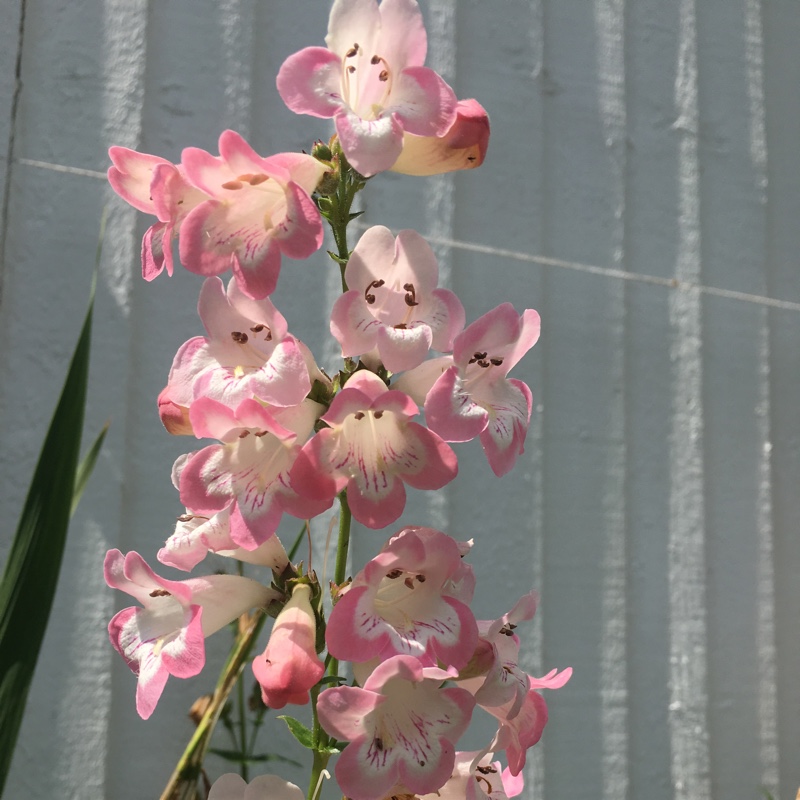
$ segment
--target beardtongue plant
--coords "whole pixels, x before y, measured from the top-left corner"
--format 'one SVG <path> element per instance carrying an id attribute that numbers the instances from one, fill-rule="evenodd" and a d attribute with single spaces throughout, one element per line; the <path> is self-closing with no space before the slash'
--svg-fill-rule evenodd
<path id="1" fill-rule="evenodd" d="M 428 42 L 417 0 L 334 0 L 325 47 L 309 47 L 287 58 L 277 77 L 278 92 L 293 112 L 334 119 L 335 135 L 306 154 L 259 155 L 233 130 L 221 133 L 218 156 L 189 146 L 178 163 L 114 146 L 108 180 L 124 201 L 158 218 L 144 236 L 141 268 L 147 281 L 173 269 L 173 244 L 186 270 L 205 276 L 197 308 L 207 335 L 190 338 L 178 351 L 157 408 L 168 433 L 215 441 L 178 457 L 171 474 L 184 511 L 157 558 L 166 565 L 190 572 L 211 552 L 231 558 L 239 574 L 169 580 L 159 577 L 138 553 L 108 552 L 105 580 L 141 603 L 118 613 L 108 626 L 112 642 L 138 678 L 137 709 L 144 719 L 153 714 L 168 677 L 193 677 L 204 667 L 204 638 L 238 619 L 236 640 L 228 663 L 162 798 L 301 798 L 301 789 L 271 774 L 250 778 L 246 719 L 240 720 L 240 775 L 224 774 L 206 794 L 197 794 L 197 780 L 215 723 L 248 658 L 265 706 L 310 705 L 310 726 L 286 716 L 289 731 L 313 753 L 306 798 L 314 799 L 332 756 L 341 793 L 353 800 L 393 798 L 505 798 L 520 794 L 527 750 L 539 740 L 548 717 L 541 689 L 558 689 L 570 679 L 570 668 L 537 679 L 520 668 L 516 624 L 533 617 L 538 597 L 530 591 L 496 619 L 479 620 L 471 607 L 476 578 L 467 558 L 473 544 L 428 527 L 406 527 L 391 536 L 376 557 L 348 579 L 347 562 L 352 518 L 375 530 L 394 524 L 406 507 L 405 486 L 438 490 L 457 476 L 457 455 L 449 444 L 479 438 L 494 474 L 510 472 L 523 448 L 532 408 L 530 388 L 507 374 L 539 338 L 539 314 L 504 303 L 467 325 L 462 304 L 452 291 L 438 287 L 437 259 L 421 234 L 373 226 L 350 249 L 348 229 L 355 197 L 382 170 L 424 175 L 480 166 L 489 140 L 488 115 L 476 100 L 459 101 L 444 80 L 424 64 Z M 343 291 L 331 310 L 330 329 L 344 360 L 327 375 L 269 298 L 278 281 L 283 257 L 306 259 L 322 245 L 324 222 L 331 227 Z M 301 563 L 293 563 L 275 532 L 285 512 L 306 522 L 338 502 L 338 537 L 333 580 L 327 588 Z M 458 748 L 476 712 L 496 723 L 480 752 Z M 250 654 L 266 616 L 277 618 L 263 652 Z"/>

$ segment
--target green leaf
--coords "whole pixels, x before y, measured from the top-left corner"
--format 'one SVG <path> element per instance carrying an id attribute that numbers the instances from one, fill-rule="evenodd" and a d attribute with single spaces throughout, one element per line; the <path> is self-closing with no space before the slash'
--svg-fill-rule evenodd
<path id="1" fill-rule="evenodd" d="M 88 473 L 82 473 L 78 485 L 78 463 L 87 387 L 95 280 L 93 278 L 89 307 L 58 404 L 40 454 L 0 585 L 0 795 L 6 781 L 32 677 L 55 593 L 74 496 L 79 496 Z M 92 449 L 84 466 L 89 470 L 93 462 Z"/>
<path id="2" fill-rule="evenodd" d="M 100 433 L 78 466 L 76 473 L 75 485 L 70 512 L 70 516 L 73 516 L 81 497 L 95 466 L 97 458 L 101 449 L 111 422 L 107 422 L 103 427 Z"/>
<path id="3" fill-rule="evenodd" d="M 282 715 L 277 718 L 284 720 L 292 734 L 302 746 L 313 750 L 314 748 L 312 731 L 299 721 L 287 715 Z"/>

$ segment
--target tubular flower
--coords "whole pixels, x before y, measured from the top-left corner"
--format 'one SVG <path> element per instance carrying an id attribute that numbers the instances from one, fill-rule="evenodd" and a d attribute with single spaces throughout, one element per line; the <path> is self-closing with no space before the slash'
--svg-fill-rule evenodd
<path id="1" fill-rule="evenodd" d="M 231 536 L 231 513 L 235 504 L 231 503 L 219 512 L 209 516 L 197 514 L 188 508 L 177 520 L 174 532 L 159 551 L 157 557 L 161 563 L 188 571 L 194 568 L 210 552 L 244 562 L 267 567 L 278 573 L 282 572 L 288 564 L 288 558 L 284 548 L 277 535 L 270 536 L 264 543 L 251 550 L 238 546 Z"/>
<path id="2" fill-rule="evenodd" d="M 469 661 L 477 642 L 478 631 L 474 616 L 467 605 L 449 595 L 448 588 L 453 577 L 460 574 L 462 561 L 457 542 L 443 533 L 430 529 L 406 528 L 393 537 L 382 550 L 355 578 L 348 592 L 334 607 L 329 619 L 326 636 L 329 652 L 336 658 L 359 662 L 401 654 L 414 656 L 429 667 L 439 663 L 459 669 Z"/>
<path id="3" fill-rule="evenodd" d="M 354 168 L 366 177 L 391 168 L 402 151 L 404 131 L 420 136 L 442 136 L 449 130 L 455 117 L 457 100 L 452 90 L 436 72 L 423 66 L 427 49 L 427 37 L 417 0 L 385 0 L 379 5 L 377 0 L 335 0 L 331 11 L 325 47 L 308 47 L 289 57 L 282 66 L 277 77 L 278 91 L 287 106 L 296 113 L 333 119 L 345 155 Z"/>
<path id="4" fill-rule="evenodd" d="M 137 711 L 144 720 L 151 715 L 160 697 L 169 675 L 184 678 L 198 674 L 204 665 L 204 639 L 226 625 L 252 607 L 264 605 L 278 596 L 276 592 L 248 578 L 229 575 L 214 575 L 182 581 L 170 581 L 157 576 L 137 552 L 131 552 L 124 556 L 119 550 L 110 550 L 106 555 L 104 569 L 106 582 L 110 587 L 122 590 L 137 599 L 143 607 L 129 607 L 117 613 L 108 625 L 111 643 L 138 677 L 136 700 Z"/>
<path id="5" fill-rule="evenodd" d="M 309 702 L 309 691 L 323 676 L 325 668 L 316 651 L 316 618 L 310 602 L 312 590 L 308 584 L 298 584 L 293 589 L 291 598 L 278 615 L 274 625 L 265 651 L 252 662 L 253 672 L 261 688 L 262 699 L 267 706 L 274 709 L 283 708 L 287 703 L 303 705 Z"/>
<path id="6" fill-rule="evenodd" d="M 374 226 L 364 233 L 350 257 L 345 272 L 345 280 L 350 290 L 340 296 L 334 304 L 331 320 L 331 331 L 342 347 L 342 355 L 346 357 L 364 354 L 376 349 L 380 359 L 389 371 L 396 372 L 412 369 L 422 363 L 431 347 L 440 351 L 451 350 L 454 336 L 463 329 L 465 318 L 463 307 L 453 291 L 438 288 L 438 267 L 435 255 L 423 237 L 412 230 L 401 231 L 395 239 L 390 230 L 382 226 Z"/>
<path id="7" fill-rule="evenodd" d="M 321 725 L 330 734 L 350 743 L 341 754 L 336 765 L 336 777 L 342 792 L 352 800 L 372 800 L 385 797 L 392 787 L 402 784 L 411 794 L 423 794 L 438 791 L 452 774 L 455 757 L 455 744 L 469 725 L 474 702 L 468 692 L 459 688 L 442 688 L 441 683 L 456 674 L 436 667 L 425 667 L 414 657 L 399 655 L 390 658 L 375 669 L 362 688 L 345 686 L 327 689 L 320 694 L 317 709 Z"/>
<path id="8" fill-rule="evenodd" d="M 268 298 L 254 300 L 246 296 L 235 278 L 231 279 L 226 290 L 220 278 L 214 277 L 204 281 L 198 304 L 198 311 L 208 334 L 204 337 L 195 337 L 184 344 L 175 356 L 165 392 L 172 403 L 187 408 L 199 397 L 209 397 L 235 410 L 244 399 L 255 397 L 274 406 L 293 406 L 301 403 L 312 387 L 305 354 L 298 341 L 289 334 L 286 321 Z"/>
<path id="9" fill-rule="evenodd" d="M 149 228 L 144 236 L 142 244 L 142 276 L 149 281 L 158 276 L 166 266 L 168 276 L 173 274 L 172 239 L 178 232 L 185 217 L 199 204 L 208 199 L 208 195 L 190 184 L 186 179 L 183 169 L 160 157 L 141 153 L 123 147 L 115 146 L 108 151 L 112 164 L 107 173 L 110 185 L 117 194 L 138 210 L 157 216 L 159 221 Z"/>
<path id="10" fill-rule="evenodd" d="M 391 171 L 416 176 L 434 175 L 459 170 L 474 169 L 483 163 L 488 147 L 490 131 L 489 117 L 484 108 L 474 99 L 458 101 L 456 119 L 446 133 L 442 136 L 418 136 L 408 133 L 404 134 L 402 151 L 396 162 L 391 166 Z"/>
<path id="11" fill-rule="evenodd" d="M 338 493 L 347 487 L 353 517 L 373 530 L 389 525 L 399 517 L 405 505 L 404 482 L 419 489 L 439 489 L 454 478 L 457 472 L 457 461 L 452 449 L 435 434 L 409 419 L 419 411 L 412 400 L 403 393 L 389 390 L 378 376 L 368 371 L 359 371 L 334 398 L 328 411 L 320 418 L 330 426 L 312 437 L 299 454 L 291 472 L 291 483 L 302 497 L 330 504 Z"/>
<path id="12" fill-rule="evenodd" d="M 498 476 L 506 474 L 513 466 L 518 455 L 524 451 L 524 442 L 530 418 L 532 399 L 530 389 L 522 381 L 505 378 L 509 371 L 539 339 L 540 319 L 536 311 L 528 309 L 519 316 L 510 303 L 504 303 L 469 325 L 454 341 L 453 364 L 436 379 L 425 400 L 425 411 L 428 427 L 448 441 L 468 441 L 478 435 L 492 470 Z"/>
<path id="13" fill-rule="evenodd" d="M 180 252 L 182 262 L 190 271 L 207 276 L 219 274 L 231 268 L 246 296 L 259 299 L 271 294 L 277 282 L 282 254 L 297 259 L 307 258 L 321 246 L 323 236 L 322 221 L 311 196 L 327 167 L 309 154 L 284 153 L 264 158 L 256 154 L 239 134 L 227 129 L 219 138 L 220 157 L 215 157 L 197 147 L 183 150 L 181 165 L 188 180 L 209 198 L 195 207 L 186 217 L 181 227 Z"/>
<path id="14" fill-rule="evenodd" d="M 222 443 L 211 445 L 178 460 L 174 469 L 183 504 L 197 514 L 213 515 L 234 503 L 230 520 L 230 537 L 238 545 L 251 551 L 272 537 L 284 512 L 303 519 L 310 519 L 330 506 L 331 500 L 313 502 L 299 497 L 289 483 L 289 472 L 303 441 L 307 438 L 322 407 L 310 400 L 292 408 L 268 410 L 254 399 L 245 400 L 233 411 L 210 398 L 201 398 L 192 405 L 190 414 L 195 436 L 220 439 Z"/>
<path id="15" fill-rule="evenodd" d="M 497 761 L 492 762 L 492 753 L 483 751 L 457 752 L 452 776 L 438 792 L 424 796 L 419 800 L 488 800 L 507 800 L 521 794 L 525 782 L 522 776 L 514 777 Z"/>

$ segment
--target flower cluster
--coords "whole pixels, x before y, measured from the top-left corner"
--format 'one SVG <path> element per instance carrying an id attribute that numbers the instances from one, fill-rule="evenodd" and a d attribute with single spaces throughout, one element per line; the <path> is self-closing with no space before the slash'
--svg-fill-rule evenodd
<path id="1" fill-rule="evenodd" d="M 540 690 L 566 684 L 570 669 L 535 679 L 519 668 L 517 624 L 534 616 L 537 595 L 530 593 L 498 620 L 476 620 L 471 607 L 475 578 L 466 558 L 472 546 L 428 527 L 405 527 L 351 580 L 346 580 L 344 557 L 338 558 L 326 620 L 323 588 L 314 573 L 292 563 L 276 533 L 284 513 L 307 522 L 340 501 L 340 548 L 347 553 L 350 515 L 367 528 L 382 529 L 396 522 L 406 507 L 406 486 L 437 490 L 454 479 L 459 468 L 452 444 L 479 438 L 491 470 L 500 477 L 511 470 L 522 451 L 533 405 L 531 390 L 508 374 L 539 338 L 538 313 L 504 303 L 468 324 L 456 294 L 439 286 L 436 256 L 420 233 L 374 226 L 365 230 L 351 252 L 346 242 L 352 202 L 374 174 L 390 169 L 418 175 L 480 166 L 488 143 L 488 115 L 475 100 L 458 101 L 448 84 L 424 64 L 427 43 L 417 0 L 334 0 L 325 47 L 309 47 L 287 58 L 277 77 L 278 92 L 292 111 L 333 119 L 336 135 L 307 154 L 258 155 L 240 135 L 228 129 L 219 138 L 219 156 L 189 146 L 178 163 L 114 146 L 108 180 L 123 200 L 158 219 L 143 236 L 141 269 L 146 280 L 173 271 L 175 242 L 183 267 L 204 277 L 197 308 L 205 332 L 180 346 L 157 404 L 163 425 L 171 434 L 213 441 L 178 457 L 171 474 L 184 511 L 157 557 L 164 564 L 188 572 L 212 552 L 250 565 L 268 580 L 224 574 L 173 582 L 157 576 L 137 553 L 109 552 L 105 580 L 142 604 L 119 612 L 108 626 L 112 642 L 138 677 L 137 709 L 144 719 L 152 714 L 169 675 L 195 676 L 204 666 L 204 638 L 254 608 L 276 617 L 268 644 L 251 666 L 266 707 L 312 704 L 322 729 L 299 738 L 316 752 L 315 768 L 340 749 L 335 771 L 341 790 L 353 800 L 379 800 L 388 796 L 509 797 L 519 793 L 527 749 L 538 741 L 548 715 Z M 330 330 L 340 347 L 344 365 L 329 377 L 272 302 L 283 256 L 303 260 L 322 247 L 324 221 L 332 227 L 344 290 L 331 309 Z M 300 789 L 267 775 L 250 784 L 226 775 L 213 788 L 211 798 L 255 797 L 263 786 L 275 797 L 294 797 Z M 496 733 L 480 752 L 456 751 L 477 707 L 496 719 Z M 338 662 L 350 662 L 356 684 L 343 685 Z"/>

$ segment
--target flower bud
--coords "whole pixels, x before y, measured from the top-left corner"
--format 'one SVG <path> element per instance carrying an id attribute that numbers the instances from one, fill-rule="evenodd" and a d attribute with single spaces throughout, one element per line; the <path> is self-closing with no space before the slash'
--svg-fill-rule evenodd
<path id="1" fill-rule="evenodd" d="M 309 702 L 309 691 L 321 678 L 324 672 L 324 665 L 316 651 L 316 619 L 311 604 L 312 587 L 307 584 L 297 584 L 293 590 L 291 598 L 277 617 L 267 646 L 263 654 L 253 661 L 253 672 L 261 688 L 263 702 L 272 709 L 282 709 L 287 703 L 303 705 Z"/>
<path id="2" fill-rule="evenodd" d="M 489 116 L 485 110 L 475 99 L 459 101 L 456 109 L 457 115 L 453 124 L 442 137 L 413 135 L 406 132 L 403 138 L 403 149 L 390 171 L 416 176 L 433 175 L 454 171 L 475 168 L 483 163 L 487 151 L 490 132 Z"/>
<path id="3" fill-rule="evenodd" d="M 161 421 L 168 433 L 175 435 L 193 435 L 193 431 L 191 423 L 189 419 L 189 409 L 174 402 L 170 396 L 170 387 L 166 386 L 161 392 L 158 397 L 158 410 Z"/>

